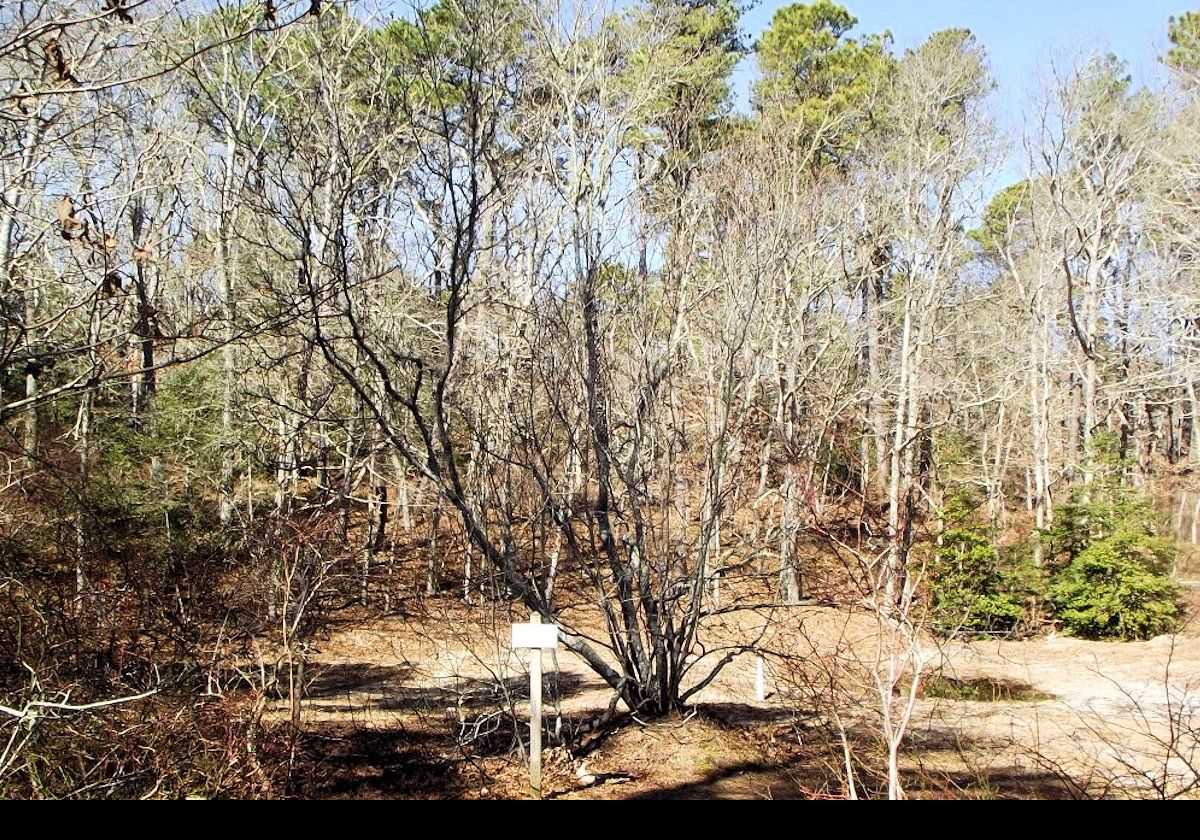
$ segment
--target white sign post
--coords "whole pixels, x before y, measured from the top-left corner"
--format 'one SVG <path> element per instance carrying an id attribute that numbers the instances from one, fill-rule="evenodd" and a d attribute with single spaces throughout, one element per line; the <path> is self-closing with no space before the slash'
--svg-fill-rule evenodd
<path id="1" fill-rule="evenodd" d="M 529 759 L 531 787 L 536 798 L 541 798 L 542 673 L 542 650 L 556 650 L 558 643 L 558 627 L 552 624 L 542 625 L 538 613 L 532 613 L 529 624 L 512 624 L 512 649 L 530 649 L 530 742 Z"/>

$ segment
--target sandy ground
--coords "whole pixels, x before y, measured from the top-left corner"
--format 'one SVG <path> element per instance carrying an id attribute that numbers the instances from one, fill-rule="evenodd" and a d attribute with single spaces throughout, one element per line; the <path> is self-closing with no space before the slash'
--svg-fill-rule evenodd
<path id="1" fill-rule="evenodd" d="M 1184 761 L 1200 757 L 1200 636 L 1193 631 L 1134 644 L 1093 642 L 1054 636 L 1019 641 L 921 642 L 926 680 L 985 688 L 960 696 L 921 697 L 914 706 L 904 764 L 914 795 L 1054 797 L 1176 794 L 1197 772 Z M 313 796 L 491 798 L 528 796 L 519 744 L 524 738 L 528 680 L 524 660 L 508 649 L 509 622 L 523 619 L 503 606 L 466 608 L 451 599 L 429 599 L 416 614 L 342 626 L 316 647 L 309 670 L 312 681 L 303 710 Z M 585 752 L 570 754 L 561 746 L 547 750 L 545 795 L 561 798 L 796 798 L 845 794 L 839 751 L 828 748 L 829 716 L 817 714 L 831 676 L 837 676 L 844 723 L 852 740 L 877 726 L 878 692 L 863 677 L 879 649 L 880 624 L 867 614 L 811 607 L 741 614 L 709 632 L 708 644 L 751 641 L 766 652 L 767 698 L 756 699 L 754 655 L 741 655 L 699 696 L 688 713 L 660 721 L 635 721 Z M 574 727 L 608 706 L 608 688 L 573 655 L 563 652 L 545 656 L 548 726 L 551 733 Z M 869 790 L 874 780 L 864 766 L 859 791 Z"/>

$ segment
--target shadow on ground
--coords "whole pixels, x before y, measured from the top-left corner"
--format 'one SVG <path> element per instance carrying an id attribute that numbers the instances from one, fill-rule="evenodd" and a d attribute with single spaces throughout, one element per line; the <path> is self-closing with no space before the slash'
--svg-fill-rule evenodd
<path id="1" fill-rule="evenodd" d="M 295 794 L 302 798 L 368 799 L 391 798 L 449 799 L 460 798 L 465 780 L 458 764 L 443 757 L 444 739 L 439 733 L 420 733 L 399 729 L 381 730 L 322 727 L 320 731 L 306 733 L 301 737 L 300 750 L 303 761 Z"/>
<path id="2" fill-rule="evenodd" d="M 701 780 L 681 784 L 676 786 L 640 792 L 624 798 L 636 800 L 684 800 L 777 799 L 791 800 L 808 798 L 800 784 L 787 768 L 781 768 L 761 762 L 741 762 L 713 770 Z"/>
<path id="3" fill-rule="evenodd" d="M 343 707 L 327 703 L 345 696 L 348 710 L 385 709 L 396 713 L 371 725 L 327 721 L 311 723 L 300 742 L 301 765 L 295 794 L 307 798 L 382 798 L 451 799 L 522 794 L 524 721 L 513 719 L 513 703 L 528 694 L 527 680 L 520 675 L 506 680 L 457 679 L 449 686 L 404 685 L 412 670 L 360 663 L 329 667 L 319 673 L 310 692 L 324 710 Z M 784 708 L 742 703 L 716 703 L 699 706 L 694 716 L 671 724 L 618 730 L 613 739 L 602 737 L 605 770 L 592 789 L 567 789 L 574 780 L 569 764 L 561 769 L 557 786 L 564 797 L 635 799 L 780 799 L 841 798 L 841 743 L 816 718 Z M 1008 760 L 987 766 L 1003 753 L 996 744 L 970 741 L 950 729 L 926 726 L 912 733 L 904 759 L 917 769 L 906 773 L 905 788 L 916 798 L 1080 799 L 1080 790 L 1067 778 L 1036 766 L 1019 767 Z M 661 770 L 667 750 L 677 757 L 690 746 L 698 748 L 697 761 L 708 765 L 699 774 L 684 764 L 673 779 Z M 885 793 L 883 779 L 864 764 L 856 768 L 859 794 L 871 798 Z M 849 732 L 856 756 L 879 754 L 869 730 Z M 564 698 L 584 689 L 581 677 L 563 672 L 552 689 Z M 701 728 L 681 740 L 678 733 L 693 725 Z M 569 727 L 582 722 L 565 718 Z"/>
<path id="4" fill-rule="evenodd" d="M 529 678 L 521 674 L 503 680 L 459 677 L 443 680 L 441 685 L 408 685 L 415 672 L 410 666 L 380 666 L 370 663 L 347 663 L 322 667 L 306 692 L 307 700 L 320 701 L 320 709 L 324 712 L 378 710 L 404 712 L 426 712 L 451 708 L 474 708 L 498 704 L 502 705 L 527 699 L 529 695 Z M 584 681 L 579 675 L 569 672 L 554 672 L 543 676 L 543 696 L 548 703 L 574 696 L 586 688 Z M 328 702 L 345 698 L 345 705 Z"/>

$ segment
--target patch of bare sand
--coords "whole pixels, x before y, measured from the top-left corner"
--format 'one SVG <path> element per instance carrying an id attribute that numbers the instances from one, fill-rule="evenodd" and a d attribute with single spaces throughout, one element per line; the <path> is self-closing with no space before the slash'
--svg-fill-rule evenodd
<path id="1" fill-rule="evenodd" d="M 358 782 L 335 781 L 311 791 L 317 795 L 489 798 L 527 795 L 517 739 L 523 738 L 527 675 L 523 658 L 508 650 L 508 624 L 526 616 L 503 605 L 469 608 L 450 600 L 431 599 L 418 614 L 354 624 L 333 632 L 315 651 L 309 671 L 313 678 L 302 716 L 307 731 L 332 733 L 332 745 L 364 742 L 355 766 Z M 1015 796 L 1081 795 L 1064 780 L 1073 777 L 1092 784 L 1095 793 L 1140 761 L 1154 773 L 1163 723 L 1180 704 L 1200 703 L 1200 638 L 1188 635 L 1133 643 L 1101 643 L 1055 636 L 1024 641 L 922 642 L 929 664 L 956 680 L 981 679 L 1029 687 L 1038 701 L 924 699 L 918 702 L 905 766 L 911 775 L 943 780 L 947 792 Z M 720 617 L 700 639 L 706 653 L 695 672 L 741 645 L 767 652 L 767 700 L 755 698 L 755 655 L 740 653 L 711 684 L 693 698 L 698 714 L 658 722 L 642 721 L 608 738 L 586 758 L 556 748 L 547 755 L 546 794 L 566 798 L 795 798 L 819 789 L 818 774 L 829 774 L 829 758 L 806 749 L 803 724 L 816 700 L 798 689 L 797 672 L 833 655 L 868 663 L 877 650 L 882 625 L 870 614 L 818 606 L 740 612 Z M 547 710 L 552 728 L 594 716 L 607 706 L 611 691 L 574 655 L 562 651 L 547 660 Z M 407 770 L 382 772 L 414 743 L 423 744 L 420 761 L 405 759 Z M 869 691 L 847 715 L 870 723 Z M 336 780 L 339 765 L 335 755 L 322 764 Z M 390 779 L 386 789 L 372 779 Z"/>

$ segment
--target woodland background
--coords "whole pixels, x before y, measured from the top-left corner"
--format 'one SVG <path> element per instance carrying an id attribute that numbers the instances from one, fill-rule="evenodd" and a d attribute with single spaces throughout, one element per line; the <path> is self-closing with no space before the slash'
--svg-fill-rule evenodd
<path id="1" fill-rule="evenodd" d="M 1148 638 L 1178 627 L 1179 584 L 1200 526 L 1200 144 L 1200 14 L 1167 20 L 1169 84 L 1138 89 L 1116 55 L 1050 62 L 1018 137 L 994 124 L 986 48 L 966 30 L 944 30 L 903 54 L 829 0 L 781 8 L 757 44 L 745 39 L 733 0 L 641 0 L 615 8 L 520 0 L 439 0 L 412 11 L 324 1 L 25 0 L 0 11 L 0 792 L 7 796 L 285 795 L 290 788 L 308 656 L 330 620 L 397 613 L 419 598 L 508 605 L 561 624 L 564 645 L 611 688 L 612 702 L 589 726 L 678 713 L 755 639 L 710 642 L 708 623 L 740 610 L 816 603 L 869 610 L 889 639 L 873 667 L 888 794 L 902 795 L 896 763 L 917 683 L 921 638 L 1063 630 L 1087 637 Z M 729 75 L 750 50 L 758 60 L 748 114 L 732 108 Z M 1008 155 L 1024 162 L 1024 178 L 996 192 L 995 174 Z M 287 721 L 263 717 L 279 697 L 293 712 Z"/>

